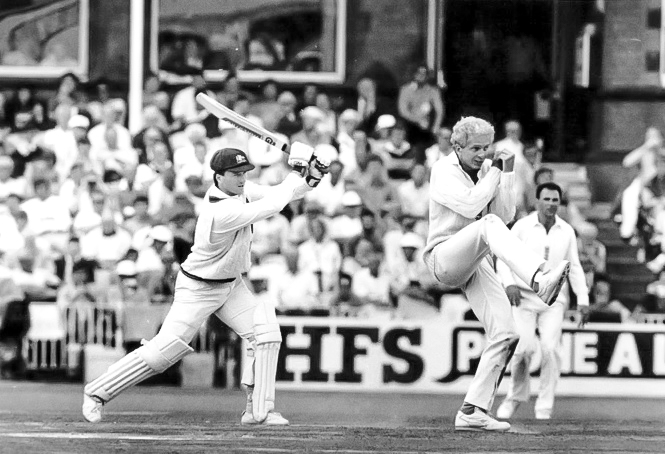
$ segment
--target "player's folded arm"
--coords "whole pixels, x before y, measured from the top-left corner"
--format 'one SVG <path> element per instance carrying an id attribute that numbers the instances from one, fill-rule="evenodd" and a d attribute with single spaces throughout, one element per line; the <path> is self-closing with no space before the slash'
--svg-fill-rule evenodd
<path id="1" fill-rule="evenodd" d="M 445 206 L 465 217 L 469 219 L 473 219 L 484 209 L 494 196 L 499 180 L 499 173 L 489 173 L 475 185 L 471 187 L 465 186 L 457 177 L 448 172 L 442 172 L 439 174 L 434 174 L 430 188 L 430 195 L 432 200 Z"/>

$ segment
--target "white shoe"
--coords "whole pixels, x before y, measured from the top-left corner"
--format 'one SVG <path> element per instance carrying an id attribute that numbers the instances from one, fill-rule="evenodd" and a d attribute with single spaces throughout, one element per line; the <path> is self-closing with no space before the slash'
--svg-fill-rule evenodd
<path id="1" fill-rule="evenodd" d="M 534 283 L 534 290 L 543 301 L 550 307 L 556 300 L 560 291 L 568 276 L 570 269 L 570 261 L 564 260 L 553 269 L 539 273 Z"/>
<path id="2" fill-rule="evenodd" d="M 536 419 L 541 420 L 547 420 L 551 419 L 551 415 L 549 412 L 543 411 L 536 411 L 535 414 Z"/>
<path id="3" fill-rule="evenodd" d="M 519 406 L 521 402 L 515 401 L 504 400 L 497 410 L 496 414 L 499 419 L 510 419 Z"/>
<path id="4" fill-rule="evenodd" d="M 289 421 L 283 417 L 280 413 L 272 411 L 268 412 L 266 419 L 262 422 L 258 422 L 250 412 L 244 411 L 241 418 L 241 425 L 273 425 L 280 426 L 289 425 Z"/>
<path id="5" fill-rule="evenodd" d="M 508 431 L 511 427 L 509 423 L 500 421 L 498 421 L 487 414 L 476 408 L 472 414 L 467 415 L 458 410 L 455 420 L 455 431 Z"/>
<path id="6" fill-rule="evenodd" d="M 101 421 L 103 416 L 103 401 L 97 397 L 84 394 L 84 399 L 82 407 L 82 413 L 85 419 L 89 422 L 93 423 L 97 423 Z"/>

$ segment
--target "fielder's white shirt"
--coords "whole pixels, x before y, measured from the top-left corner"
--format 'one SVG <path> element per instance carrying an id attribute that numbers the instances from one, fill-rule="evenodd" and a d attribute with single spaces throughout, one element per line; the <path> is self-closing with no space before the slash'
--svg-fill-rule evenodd
<path id="1" fill-rule="evenodd" d="M 300 198 L 312 188 L 307 185 L 304 179 L 291 172 L 280 185 L 274 186 L 263 186 L 247 181 L 244 188 L 244 194 L 231 196 L 212 186 L 206 193 L 197 222 L 193 249 L 182 267 L 186 272 L 204 279 L 225 279 L 234 278 L 250 269 L 250 251 L 252 235 L 252 224 L 267 218 L 280 211 L 292 200 Z"/>
<path id="2" fill-rule="evenodd" d="M 571 267 L 568 280 L 573 291 L 577 297 L 577 305 L 582 306 L 589 306 L 589 293 L 584 273 L 579 258 L 576 235 L 572 227 L 557 215 L 554 224 L 547 233 L 543 224 L 538 221 L 538 212 L 534 212 L 517 221 L 511 231 L 530 249 L 540 256 L 546 259 L 545 269 L 551 269 L 565 260 L 570 261 Z M 524 291 L 532 291 L 530 286 L 518 277 L 502 262 L 498 260 L 497 271 L 504 286 L 516 285 Z M 564 286 L 557 299 L 567 305 L 569 301 L 567 287 Z"/>
<path id="3" fill-rule="evenodd" d="M 497 168 L 492 166 L 490 160 L 485 160 L 478 174 L 478 182 L 474 183 L 470 176 L 462 169 L 457 154 L 453 152 L 437 161 L 432 168 L 430 182 L 429 231 L 427 242 L 424 253 L 431 251 L 434 247 L 459 231 L 477 220 L 480 216 L 492 213 L 498 216 L 506 223 L 514 218 L 516 195 L 514 189 L 514 172 L 503 172 Z"/>

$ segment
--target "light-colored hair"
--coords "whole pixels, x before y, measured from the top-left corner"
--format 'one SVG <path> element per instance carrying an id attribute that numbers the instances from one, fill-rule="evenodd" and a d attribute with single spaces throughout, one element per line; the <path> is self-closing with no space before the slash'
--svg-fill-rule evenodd
<path id="1" fill-rule="evenodd" d="M 486 135 L 488 134 L 492 136 L 491 141 L 494 139 L 495 130 L 491 124 L 485 120 L 475 117 L 464 117 L 455 124 L 452 130 L 451 141 L 452 146 L 457 145 L 463 148 L 466 147 L 469 137 L 469 135 Z"/>

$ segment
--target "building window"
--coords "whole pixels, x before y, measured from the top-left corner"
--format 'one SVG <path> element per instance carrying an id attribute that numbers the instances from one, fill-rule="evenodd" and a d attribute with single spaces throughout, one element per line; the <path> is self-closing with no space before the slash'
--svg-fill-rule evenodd
<path id="1" fill-rule="evenodd" d="M 88 27 L 89 19 L 88 0 L 59 0 L 47 2 L 34 0 L 26 0 L 19 2 L 4 2 L 11 5 L 0 8 L 0 77 L 23 78 L 57 78 L 68 72 L 77 74 L 81 78 L 86 79 L 88 68 Z"/>
<path id="2" fill-rule="evenodd" d="M 240 81 L 255 82 L 271 79 L 282 82 L 343 82 L 345 73 L 346 0 L 277 0 L 227 1 L 153 0 L 153 38 L 151 56 L 151 68 L 165 80 L 203 70 L 207 80 L 223 80 L 228 71 L 237 71 Z"/>

